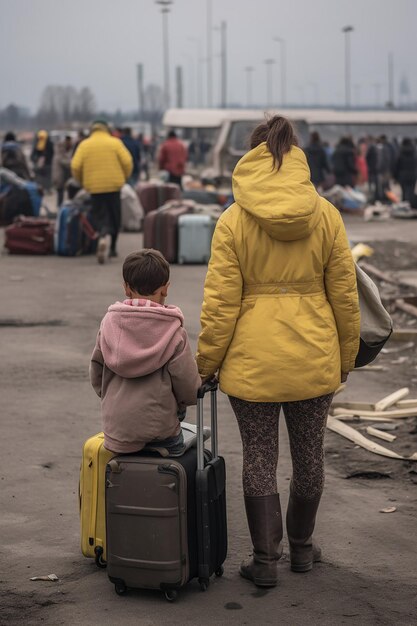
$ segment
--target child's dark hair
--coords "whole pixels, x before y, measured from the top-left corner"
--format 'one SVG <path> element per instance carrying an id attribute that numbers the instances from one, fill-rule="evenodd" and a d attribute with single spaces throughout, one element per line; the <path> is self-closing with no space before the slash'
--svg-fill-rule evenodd
<path id="1" fill-rule="evenodd" d="M 170 268 L 168 263 L 160 251 L 152 249 L 143 249 L 139 251 L 129 254 L 126 258 L 123 265 L 123 277 L 126 284 L 132 289 L 141 295 L 146 296 L 153 295 L 158 288 L 167 284 L 169 280 L 170 272 Z"/>
<path id="2" fill-rule="evenodd" d="M 266 142 L 267 146 L 273 157 L 273 167 L 279 170 L 282 164 L 284 155 L 290 151 L 292 146 L 298 146 L 298 141 L 293 127 L 290 121 L 284 117 L 276 115 L 269 119 L 264 123 L 258 125 L 253 131 L 250 140 L 250 149 L 257 147 L 261 142 Z"/>

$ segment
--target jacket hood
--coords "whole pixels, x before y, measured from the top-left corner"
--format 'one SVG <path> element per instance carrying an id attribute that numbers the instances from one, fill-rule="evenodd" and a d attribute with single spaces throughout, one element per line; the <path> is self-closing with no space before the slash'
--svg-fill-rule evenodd
<path id="1" fill-rule="evenodd" d="M 163 306 L 149 300 L 135 299 L 116 303 L 110 306 L 107 313 L 102 321 L 100 329 L 101 333 L 100 346 L 107 367 L 119 376 L 126 378 L 133 378 L 145 376 L 156 371 L 165 365 L 175 353 L 181 338 L 178 332 L 182 326 L 184 318 L 180 309 L 174 306 Z"/>
<path id="2" fill-rule="evenodd" d="M 284 156 L 281 168 L 277 171 L 273 166 L 272 156 L 264 141 L 258 146 L 246 153 L 236 166 L 233 175 L 233 190 L 235 201 L 256 220 L 261 227 L 274 239 L 285 241 L 298 240 L 309 236 L 318 223 L 321 215 L 321 207 L 320 198 L 310 179 L 310 172 L 304 152 L 299 148 L 295 146 Z"/>

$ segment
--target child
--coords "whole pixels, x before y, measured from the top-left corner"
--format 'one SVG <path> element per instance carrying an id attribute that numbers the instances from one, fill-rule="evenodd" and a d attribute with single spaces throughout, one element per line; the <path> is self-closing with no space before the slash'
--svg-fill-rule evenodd
<path id="1" fill-rule="evenodd" d="M 111 305 L 101 323 L 90 365 L 90 381 L 101 401 L 105 448 L 117 453 L 129 453 L 138 451 L 150 442 L 157 442 L 170 450 L 171 454 L 181 453 L 184 447 L 180 422 L 178 416 L 187 406 L 196 404 L 197 394 L 201 381 L 183 324 L 184 320 L 181 310 L 175 306 L 164 304 L 168 292 L 170 268 L 168 263 L 158 250 L 145 249 L 128 255 L 123 266 L 124 289 L 128 299 Z"/>

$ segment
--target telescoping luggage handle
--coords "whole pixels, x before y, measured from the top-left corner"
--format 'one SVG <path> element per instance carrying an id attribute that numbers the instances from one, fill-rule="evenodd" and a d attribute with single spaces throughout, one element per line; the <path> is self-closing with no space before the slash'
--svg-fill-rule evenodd
<path id="1" fill-rule="evenodd" d="M 211 449 L 213 458 L 218 457 L 218 444 L 217 421 L 217 397 L 218 381 L 214 379 L 205 383 L 199 388 L 197 396 L 197 470 L 204 470 L 204 413 L 203 409 L 204 397 L 206 393 L 210 392 L 211 398 Z"/>

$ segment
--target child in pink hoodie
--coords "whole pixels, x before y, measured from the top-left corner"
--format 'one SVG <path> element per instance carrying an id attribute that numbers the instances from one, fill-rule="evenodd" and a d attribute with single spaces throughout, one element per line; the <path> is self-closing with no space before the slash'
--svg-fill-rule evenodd
<path id="1" fill-rule="evenodd" d="M 164 304 L 168 291 L 170 267 L 160 251 L 146 249 L 131 254 L 124 260 L 123 271 L 125 292 L 128 299 L 111 305 L 101 323 L 90 365 L 90 381 L 101 401 L 105 448 L 117 453 L 129 453 L 139 451 L 147 443 L 156 441 L 174 453 L 182 452 L 183 440 L 179 416 L 186 406 L 196 404 L 197 394 L 201 381 L 183 324 L 184 320 L 182 312 L 178 307 Z"/>

